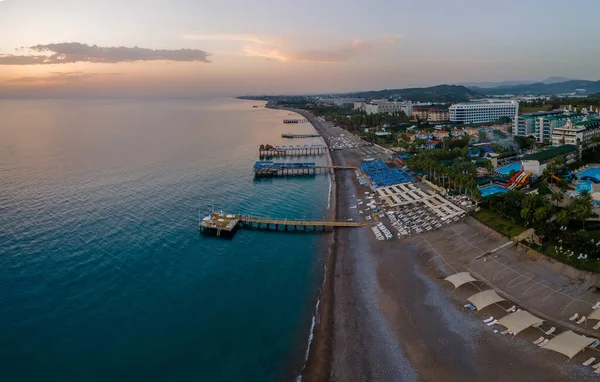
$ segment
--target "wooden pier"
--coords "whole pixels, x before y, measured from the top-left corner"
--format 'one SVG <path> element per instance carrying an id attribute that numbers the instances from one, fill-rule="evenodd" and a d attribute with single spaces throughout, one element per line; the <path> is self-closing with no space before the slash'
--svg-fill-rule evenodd
<path id="1" fill-rule="evenodd" d="M 345 166 L 318 166 L 312 162 L 304 163 L 282 162 L 279 163 L 270 161 L 257 161 L 253 167 L 253 169 L 256 178 L 269 177 L 296 176 L 313 176 L 319 174 L 324 174 L 331 170 L 351 170 L 360 171 L 357 167 Z"/>
<path id="2" fill-rule="evenodd" d="M 346 221 L 324 221 L 308 220 L 286 219 L 277 219 L 229 214 L 221 212 L 216 213 L 214 212 L 200 221 L 200 231 L 203 235 L 226 237 L 231 237 L 236 232 L 238 228 L 244 228 L 264 230 L 312 232 L 324 231 L 334 228 L 362 227 L 371 225 L 374 223 Z"/>
<path id="3" fill-rule="evenodd" d="M 307 119 L 283 119 L 283 123 L 288 124 L 306 123 L 308 122 Z"/>
<path id="4" fill-rule="evenodd" d="M 298 134 L 288 133 L 284 133 L 280 135 L 283 138 L 290 138 L 288 139 L 295 138 L 316 138 L 321 136 L 318 134 Z"/>
<path id="5" fill-rule="evenodd" d="M 249 228 L 260 229 L 281 230 L 286 231 L 290 230 L 299 231 L 308 231 L 312 229 L 314 231 L 321 230 L 325 230 L 329 228 L 344 227 L 359 227 L 371 225 L 373 223 L 346 221 L 322 221 L 300 220 L 276 219 L 242 216 L 241 215 L 239 223 L 240 227 Z"/>
<path id="6" fill-rule="evenodd" d="M 293 146 L 294 145 L 286 146 L 285 145 L 281 146 L 264 145 L 261 144 L 259 148 L 259 156 L 262 158 L 278 157 L 297 156 L 311 156 L 322 155 L 327 152 L 327 147 L 324 145 L 309 145 L 299 146 L 301 145 Z"/>

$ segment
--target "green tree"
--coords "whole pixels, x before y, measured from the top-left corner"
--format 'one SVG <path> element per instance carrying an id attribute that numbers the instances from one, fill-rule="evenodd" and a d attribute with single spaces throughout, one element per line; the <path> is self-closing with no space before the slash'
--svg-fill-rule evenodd
<path id="1" fill-rule="evenodd" d="M 479 131 L 478 136 L 478 141 L 481 142 L 485 142 L 487 139 L 487 132 L 483 131 Z"/>
<path id="2" fill-rule="evenodd" d="M 585 190 L 581 191 L 577 197 L 571 199 L 571 202 L 569 206 L 569 211 L 575 219 L 582 221 L 582 228 L 585 228 L 585 221 L 590 218 L 593 210 L 593 199 L 589 191 Z"/>
<path id="3" fill-rule="evenodd" d="M 568 209 L 563 209 L 557 214 L 556 219 L 557 224 L 562 227 L 564 226 L 568 226 L 569 223 L 571 219 L 569 213 Z"/>
<path id="4" fill-rule="evenodd" d="M 556 203 L 557 208 L 558 206 L 558 204 L 563 201 L 565 196 L 561 191 L 557 191 L 551 195 L 551 200 Z"/>

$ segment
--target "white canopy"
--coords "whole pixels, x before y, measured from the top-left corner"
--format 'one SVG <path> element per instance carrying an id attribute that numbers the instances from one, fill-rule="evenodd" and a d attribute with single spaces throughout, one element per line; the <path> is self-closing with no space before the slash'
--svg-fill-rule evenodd
<path id="1" fill-rule="evenodd" d="M 476 281 L 478 281 L 472 277 L 469 272 L 461 272 L 452 275 L 445 278 L 445 281 L 448 281 L 454 285 L 455 289 L 469 282 Z"/>
<path id="2" fill-rule="evenodd" d="M 579 335 L 571 331 L 567 331 L 558 335 L 548 342 L 543 348 L 546 349 L 555 351 L 565 355 L 570 359 L 586 347 L 593 343 L 596 339 L 580 335 Z"/>
<path id="3" fill-rule="evenodd" d="M 600 309 L 595 309 L 587 318 L 588 320 L 592 319 L 595 320 L 599 320 L 600 322 Z"/>
<path id="4" fill-rule="evenodd" d="M 536 324 L 540 324 L 544 321 L 539 318 L 534 316 L 526 311 L 518 311 L 501 318 L 497 323 L 505 327 L 513 333 L 516 334 Z"/>
<path id="5" fill-rule="evenodd" d="M 501 297 L 497 294 L 495 290 L 491 289 L 489 290 L 483 291 L 469 297 L 468 300 L 470 302 L 479 310 L 491 305 L 500 301 L 504 301 L 505 299 Z"/>

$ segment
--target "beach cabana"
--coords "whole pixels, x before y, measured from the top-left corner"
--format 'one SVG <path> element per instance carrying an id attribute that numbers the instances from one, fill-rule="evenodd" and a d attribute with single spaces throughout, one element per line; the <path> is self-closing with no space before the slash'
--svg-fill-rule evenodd
<path id="1" fill-rule="evenodd" d="M 570 359 L 586 347 L 593 343 L 595 339 L 574 333 L 573 331 L 567 331 L 556 336 L 545 345 L 542 347 L 545 349 L 552 350 L 560 353 L 566 356 Z"/>
<path id="2" fill-rule="evenodd" d="M 469 282 L 478 281 L 472 277 L 469 272 L 461 272 L 452 275 L 445 278 L 445 281 L 447 281 L 453 284 L 455 288 L 455 289 Z"/>
<path id="3" fill-rule="evenodd" d="M 468 298 L 468 301 L 472 303 L 476 307 L 478 311 L 483 309 L 488 306 L 496 303 L 501 301 L 505 301 L 505 299 L 501 297 L 497 294 L 495 290 L 491 289 L 490 290 L 486 290 L 478 293 Z"/>
<path id="4" fill-rule="evenodd" d="M 596 309 L 592 313 L 591 312 L 587 318 L 587 320 L 596 320 L 600 321 L 600 309 Z"/>
<path id="5" fill-rule="evenodd" d="M 518 311 L 508 315 L 500 319 L 497 324 L 505 327 L 512 333 L 517 334 L 522 331 L 534 325 L 537 325 L 543 323 L 543 320 L 539 318 L 534 316 L 526 311 Z"/>

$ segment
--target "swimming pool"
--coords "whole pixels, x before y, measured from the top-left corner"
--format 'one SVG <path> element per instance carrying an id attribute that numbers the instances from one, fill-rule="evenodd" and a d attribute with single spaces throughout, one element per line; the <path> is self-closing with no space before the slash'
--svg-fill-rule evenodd
<path id="1" fill-rule="evenodd" d="M 498 170 L 495 171 L 504 175 L 507 175 L 513 170 L 517 172 L 521 170 L 521 162 L 515 162 L 507 166 L 496 169 Z"/>
<path id="2" fill-rule="evenodd" d="M 600 168 L 590 168 L 576 175 L 580 178 L 587 177 L 594 179 L 598 182 L 600 182 Z"/>
<path id="3" fill-rule="evenodd" d="M 580 192 L 585 190 L 589 192 L 593 191 L 592 190 L 592 184 L 593 182 L 589 180 L 578 180 L 576 184 L 576 188 L 577 187 L 574 191 L 576 193 L 580 193 Z"/>
<path id="4" fill-rule="evenodd" d="M 482 188 L 480 188 L 480 191 L 483 198 L 487 197 L 491 195 L 504 193 L 508 191 L 509 190 L 497 184 L 493 184 L 493 185 Z"/>

